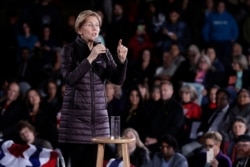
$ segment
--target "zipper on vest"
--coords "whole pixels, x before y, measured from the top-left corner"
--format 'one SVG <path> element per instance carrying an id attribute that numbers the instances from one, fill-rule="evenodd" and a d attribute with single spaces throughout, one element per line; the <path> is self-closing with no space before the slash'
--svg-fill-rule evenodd
<path id="1" fill-rule="evenodd" d="M 93 83 L 94 79 L 94 70 L 93 66 L 91 66 L 90 73 L 90 82 L 91 98 L 91 122 L 92 136 L 94 137 L 96 136 L 95 131 L 95 126 L 94 128 L 95 124 L 95 117 L 94 119 L 95 115 L 95 107 L 94 103 L 95 105 L 94 90 L 94 81 Z"/>

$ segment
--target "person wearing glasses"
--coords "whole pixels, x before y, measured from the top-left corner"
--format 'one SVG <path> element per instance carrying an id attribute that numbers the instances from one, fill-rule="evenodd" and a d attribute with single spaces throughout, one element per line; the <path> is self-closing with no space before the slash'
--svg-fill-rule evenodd
<path id="1" fill-rule="evenodd" d="M 189 166 L 194 167 L 232 167 L 232 163 L 230 159 L 227 155 L 223 154 L 221 150 L 221 144 L 223 139 L 221 134 L 219 132 L 215 131 L 208 131 L 204 136 L 204 150 L 192 157 L 192 161 L 189 161 Z"/>
<path id="2" fill-rule="evenodd" d="M 88 167 L 95 166 L 97 149 L 97 145 L 92 143 L 91 138 L 99 136 L 108 137 L 110 136 L 109 119 L 106 107 L 105 82 L 109 81 L 117 85 L 122 85 L 126 78 L 127 62 L 127 55 L 128 49 L 122 43 L 122 38 L 118 42 L 116 56 L 112 56 L 111 52 L 102 44 L 97 41 L 100 31 L 100 27 L 102 23 L 101 17 L 94 11 L 90 10 L 86 10 L 79 13 L 75 23 L 75 30 L 77 34 L 75 41 L 64 45 L 61 66 L 62 75 L 65 85 L 65 89 L 61 113 L 59 133 L 59 141 L 62 152 L 67 164 L 69 158 L 71 166 L 76 167 Z"/>
<path id="3" fill-rule="evenodd" d="M 160 152 L 158 152 L 154 153 L 152 160 L 147 164 L 141 167 L 188 167 L 188 162 L 186 158 L 180 153 L 178 153 L 178 143 L 176 139 L 172 135 L 168 135 L 168 134 L 162 137 L 159 142 L 160 148 Z"/>

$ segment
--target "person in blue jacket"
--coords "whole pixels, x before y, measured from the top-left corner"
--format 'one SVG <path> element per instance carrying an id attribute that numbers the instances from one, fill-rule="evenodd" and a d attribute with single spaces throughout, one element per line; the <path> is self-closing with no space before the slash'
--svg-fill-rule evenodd
<path id="1" fill-rule="evenodd" d="M 206 44 L 210 44 L 214 47 L 216 51 L 216 55 L 218 55 L 219 60 L 224 63 L 225 66 L 227 67 L 231 65 L 231 58 L 230 53 L 232 46 L 233 42 L 237 41 L 239 35 L 239 31 L 238 26 L 235 19 L 232 15 L 231 13 L 227 12 L 226 8 L 226 4 L 223 0 L 219 0 L 217 4 L 217 10 L 212 13 L 206 18 L 202 31 L 202 35 L 204 40 Z"/>

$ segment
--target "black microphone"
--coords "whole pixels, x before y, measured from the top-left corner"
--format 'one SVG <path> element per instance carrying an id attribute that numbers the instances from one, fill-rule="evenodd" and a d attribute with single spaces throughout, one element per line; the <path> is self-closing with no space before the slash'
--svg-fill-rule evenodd
<path id="1" fill-rule="evenodd" d="M 114 68 L 118 67 L 117 66 L 117 65 L 114 60 L 108 48 L 106 48 L 106 52 L 105 56 L 107 60 L 108 64 Z M 98 38 L 96 41 L 96 44 L 102 44 L 100 40 Z"/>

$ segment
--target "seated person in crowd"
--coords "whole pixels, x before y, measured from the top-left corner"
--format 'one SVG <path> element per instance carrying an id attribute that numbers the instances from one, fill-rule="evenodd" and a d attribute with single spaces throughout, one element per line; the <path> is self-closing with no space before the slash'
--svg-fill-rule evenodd
<path id="1" fill-rule="evenodd" d="M 186 158 L 181 154 L 177 152 L 178 148 L 178 144 L 176 140 L 173 136 L 170 135 L 166 135 L 162 137 L 159 142 L 160 146 L 160 152 L 155 153 L 150 163 L 144 166 L 147 167 L 184 167 L 188 167 L 188 163 Z"/>
<path id="2" fill-rule="evenodd" d="M 189 166 L 192 167 L 232 167 L 232 163 L 229 157 L 222 153 L 221 148 L 222 139 L 222 135 L 218 132 L 214 131 L 209 131 L 211 132 L 207 132 L 204 136 L 204 146 L 206 149 L 197 154 L 193 156 L 191 161 L 189 161 Z M 212 160 L 208 162 L 207 158 L 207 154 L 209 149 L 212 149 L 213 151 L 213 156 Z"/>
<path id="3" fill-rule="evenodd" d="M 137 131 L 135 129 L 131 128 L 126 128 L 123 132 L 122 136 L 124 137 L 131 138 L 135 138 L 135 141 L 128 143 L 128 151 L 130 159 L 130 162 L 131 166 L 140 167 L 141 167 L 149 163 L 150 161 L 150 156 L 149 151 L 146 147 L 142 142 Z M 107 161 L 104 161 L 104 165 L 105 167 L 110 166 L 110 167 L 117 166 L 123 163 L 122 160 L 122 149 L 121 145 L 118 145 L 117 148 L 117 155 L 115 158 L 111 158 Z"/>
<path id="4" fill-rule="evenodd" d="M 238 92 L 237 97 L 237 101 L 235 105 L 233 106 L 232 106 L 231 110 L 228 114 L 224 121 L 223 120 L 223 125 L 222 125 L 220 133 L 223 135 L 223 140 L 228 141 L 232 137 L 230 133 L 229 133 L 231 129 L 230 129 L 234 120 L 237 116 L 241 116 L 245 118 L 249 127 L 250 123 L 250 113 L 249 115 L 250 109 L 250 91 L 246 89 L 242 89 Z"/>
<path id="5" fill-rule="evenodd" d="M 236 150 L 237 158 L 235 162 L 233 163 L 233 167 L 249 167 L 250 165 L 250 136 L 245 134 L 243 135 L 241 135 L 237 138 L 236 143 Z"/>
<path id="6" fill-rule="evenodd" d="M 225 89 L 218 89 L 216 93 L 216 104 L 217 108 L 213 113 L 208 119 L 207 122 L 202 122 L 200 126 L 197 131 L 198 136 L 199 135 L 202 135 L 207 132 L 210 131 L 219 131 L 222 129 L 223 123 L 223 122 L 227 116 L 230 112 L 230 106 L 229 102 L 230 96 L 229 92 Z"/>
<path id="7" fill-rule="evenodd" d="M 199 123 L 200 121 L 201 116 L 202 112 L 201 107 L 198 103 L 197 105 L 197 95 L 198 97 L 196 90 L 193 86 L 187 84 L 185 85 L 186 84 L 182 85 L 179 92 L 184 113 L 185 119 L 185 123 L 183 131 L 183 133 L 182 145 L 192 141 L 193 138 L 190 136 L 193 123 L 198 121 Z"/>
<path id="8" fill-rule="evenodd" d="M 146 137 L 144 142 L 151 152 L 151 154 L 159 151 L 159 144 L 160 144 L 158 140 L 163 136 L 167 134 L 169 134 L 175 137 L 178 142 L 182 136 L 181 132 L 183 128 L 185 119 L 183 109 L 181 105 L 174 97 L 174 91 L 172 83 L 169 81 L 162 81 L 160 86 L 161 94 L 161 98 L 155 108 L 152 109 L 148 117 L 150 118 L 145 126 L 146 133 Z"/>
<path id="9" fill-rule="evenodd" d="M 26 144 L 32 144 L 41 147 L 50 149 L 54 149 L 53 148 L 50 142 L 44 139 L 38 138 L 36 136 L 36 132 L 34 126 L 32 126 L 29 122 L 21 120 L 21 121 L 18 122 L 18 131 L 21 141 L 21 143 Z"/>
<path id="10" fill-rule="evenodd" d="M 232 133 L 232 136 L 229 141 L 223 141 L 222 148 L 223 152 L 231 158 L 232 163 L 234 163 L 237 158 L 237 141 L 239 136 L 243 135 L 248 133 L 247 121 L 246 120 L 244 117 L 239 116 L 237 117 L 236 117 L 232 125 L 230 133 Z"/>

